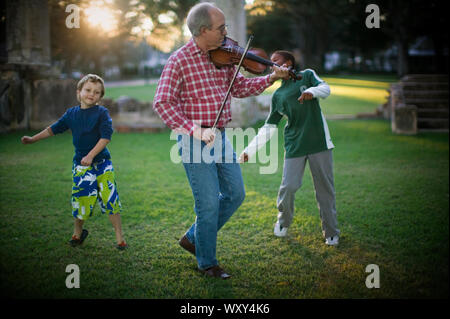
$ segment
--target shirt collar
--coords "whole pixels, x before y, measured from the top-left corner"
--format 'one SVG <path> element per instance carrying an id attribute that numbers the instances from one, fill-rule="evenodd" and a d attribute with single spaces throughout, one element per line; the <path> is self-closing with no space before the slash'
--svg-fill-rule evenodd
<path id="1" fill-rule="evenodd" d="M 194 55 L 198 54 L 202 54 L 204 52 L 198 47 L 199 46 L 195 43 L 194 38 L 191 38 L 187 44 L 186 47 L 187 48 L 189 53 L 194 56 Z"/>

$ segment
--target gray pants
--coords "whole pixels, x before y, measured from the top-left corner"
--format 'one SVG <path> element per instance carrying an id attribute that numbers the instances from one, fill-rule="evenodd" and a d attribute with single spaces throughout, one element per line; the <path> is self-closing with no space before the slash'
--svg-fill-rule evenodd
<path id="1" fill-rule="evenodd" d="M 318 205 L 324 237 L 331 237 L 340 234 L 337 224 L 337 216 L 335 204 L 335 194 L 333 172 L 333 167 L 332 150 L 325 151 L 296 158 L 285 158 L 284 163 L 282 182 L 278 194 L 277 205 L 279 212 L 278 219 L 282 227 L 289 227 L 292 222 L 294 214 L 294 203 L 296 191 L 301 187 L 306 163 L 308 160 L 313 179 L 316 197 Z"/>

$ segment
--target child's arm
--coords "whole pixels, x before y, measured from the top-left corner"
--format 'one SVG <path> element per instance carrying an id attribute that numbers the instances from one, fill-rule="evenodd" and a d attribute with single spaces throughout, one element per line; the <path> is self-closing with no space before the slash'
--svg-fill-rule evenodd
<path id="1" fill-rule="evenodd" d="M 89 166 L 93 163 L 92 162 L 96 155 L 100 153 L 106 146 L 110 141 L 109 139 L 101 138 L 97 143 L 95 147 L 84 157 L 83 157 L 81 161 L 81 165 L 88 166 Z"/>
<path id="2" fill-rule="evenodd" d="M 298 99 L 298 101 L 302 104 L 304 100 L 306 101 L 315 98 L 320 98 L 324 99 L 328 97 L 330 94 L 330 89 L 329 85 L 318 77 L 314 70 L 308 69 L 307 71 L 308 78 L 310 79 L 311 85 L 312 86 L 307 89 L 306 89 Z"/>
<path id="3" fill-rule="evenodd" d="M 45 139 L 49 137 L 54 135 L 50 127 L 47 127 L 47 128 L 43 130 L 39 133 L 31 137 L 29 136 L 24 136 L 21 138 L 21 142 L 24 144 L 31 144 L 43 139 Z"/>
<path id="4" fill-rule="evenodd" d="M 320 98 L 324 99 L 328 97 L 330 94 L 330 90 L 329 85 L 325 82 L 321 82 L 318 86 L 314 87 L 311 87 L 304 91 L 298 100 L 301 104 L 305 100 L 310 100 L 313 98 Z"/>
<path id="5" fill-rule="evenodd" d="M 277 125 L 267 123 L 259 129 L 258 133 L 249 144 L 242 152 L 240 155 L 239 160 L 240 163 L 246 162 L 262 148 L 272 137 L 277 129 Z"/>
<path id="6" fill-rule="evenodd" d="M 20 141 L 24 144 L 31 144 L 43 139 L 45 139 L 56 134 L 61 133 L 65 131 L 70 128 L 69 123 L 68 125 L 69 112 L 70 108 L 69 110 L 65 112 L 63 116 L 56 122 L 53 124 L 32 137 L 27 136 L 23 136 Z"/>
<path id="7" fill-rule="evenodd" d="M 283 116 L 278 110 L 278 104 L 277 100 L 273 95 L 272 100 L 270 113 L 268 116 L 264 125 L 259 129 L 258 133 L 252 140 L 249 144 L 242 152 L 239 157 L 238 161 L 241 163 L 248 162 L 249 158 L 256 154 L 272 137 L 277 130 L 277 126 Z"/>

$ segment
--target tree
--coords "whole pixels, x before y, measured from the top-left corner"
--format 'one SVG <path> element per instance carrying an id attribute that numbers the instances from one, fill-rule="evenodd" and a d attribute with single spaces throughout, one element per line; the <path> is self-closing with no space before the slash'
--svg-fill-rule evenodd
<path id="1" fill-rule="evenodd" d="M 166 0 L 155 1 L 147 0 L 115 0 L 107 2 L 103 0 L 94 1 L 84 0 L 48 0 L 50 11 L 50 22 L 52 59 L 63 71 L 68 73 L 75 69 L 85 72 L 103 74 L 105 67 L 112 65 L 124 66 L 129 54 L 129 44 L 133 42 L 137 45 L 144 40 L 151 45 L 167 53 L 182 42 L 182 28 L 187 14 L 191 6 L 199 1 L 189 0 L 172 1 Z M 69 14 L 65 10 L 69 4 L 73 4 L 80 8 L 80 28 L 67 28 L 66 19 Z M 115 25 L 112 29 L 102 27 L 102 23 L 107 22 L 108 17 L 104 17 L 104 12 L 108 12 L 113 16 Z M 89 15 L 89 10 L 96 5 L 96 11 L 94 15 Z"/>
<path id="2" fill-rule="evenodd" d="M 434 0 L 425 1 L 419 0 L 402 1 L 398 0 L 379 0 L 375 2 L 379 7 L 381 15 L 380 28 L 366 28 L 365 21 L 367 16 L 366 7 L 375 1 L 369 0 L 280 0 L 276 1 L 255 0 L 252 5 L 247 5 L 249 26 L 250 31 L 256 35 L 255 42 L 261 42 L 260 46 L 272 49 L 288 48 L 297 49 L 301 52 L 303 65 L 321 70 L 325 53 L 331 50 L 349 53 L 351 57 L 361 56 L 368 59 L 373 58 L 374 54 L 395 45 L 398 53 L 397 60 L 398 75 L 401 76 L 408 73 L 410 68 L 409 63 L 408 51 L 411 43 L 420 36 L 425 36 L 432 39 L 436 55 L 433 66 L 430 70 L 436 72 L 448 72 L 448 63 L 444 53 L 448 46 L 448 33 L 446 23 L 446 10 L 444 1 Z"/>
<path id="3" fill-rule="evenodd" d="M 92 2 L 84 0 L 72 0 L 68 1 L 50 0 L 48 2 L 50 10 L 50 26 L 51 38 L 52 60 L 56 62 L 61 68 L 63 72 L 70 72 L 75 69 L 92 73 L 102 74 L 104 69 L 104 57 L 108 55 L 116 56 L 116 62 L 121 62 L 125 44 L 130 34 L 131 28 L 138 23 L 137 19 L 133 17 L 126 18 L 128 12 L 134 9 L 130 1 L 118 0 L 112 4 L 111 9 L 117 22 L 117 26 L 110 30 L 102 29 L 101 26 L 91 24 L 94 19 L 100 20 L 105 17 L 88 16 L 88 9 Z M 66 24 L 66 19 L 71 14 L 65 11 L 69 4 L 76 5 L 80 10 L 79 28 L 69 28 Z M 99 14 L 101 14 L 101 8 L 99 8 Z"/>
<path id="4" fill-rule="evenodd" d="M 275 8 L 271 11 L 267 11 L 254 7 L 247 13 L 247 30 L 248 36 L 253 35 L 255 36 L 251 47 L 258 47 L 264 49 L 269 54 L 277 50 L 293 48 L 295 46 L 295 42 L 292 36 L 292 29 L 289 23 L 286 23 L 286 16 L 284 8 Z"/>
<path id="5" fill-rule="evenodd" d="M 446 20 L 447 13 L 444 1 L 434 0 L 425 1 L 415 0 L 411 0 L 406 2 L 393 0 L 382 1 L 387 8 L 385 32 L 393 38 L 398 48 L 398 75 L 402 76 L 409 73 L 408 50 L 411 42 L 419 36 L 425 36 L 429 37 L 433 40 L 436 57 L 434 66 L 430 69 L 438 73 L 448 72 L 448 66 L 443 55 L 444 46 L 448 48 L 448 32 Z"/>
<path id="6" fill-rule="evenodd" d="M 277 45 L 279 49 L 297 49 L 301 52 L 300 65 L 313 68 L 319 71 L 323 69 L 325 53 L 329 51 L 336 39 L 339 35 L 338 31 L 342 29 L 342 19 L 348 9 L 349 4 L 347 0 L 323 0 L 319 1 L 307 0 L 302 1 L 288 0 L 271 1 L 255 0 L 252 5 L 247 6 L 249 13 L 248 19 L 250 29 L 255 32 L 259 32 L 258 37 L 267 39 L 267 47 Z M 266 23 L 271 26 L 267 29 L 261 25 Z"/>
<path id="7" fill-rule="evenodd" d="M 198 0 L 178 0 L 180 1 L 165 0 L 155 1 L 151 0 L 142 0 L 142 2 L 145 6 L 145 13 L 150 17 L 154 24 L 154 28 L 151 36 L 146 40 L 161 51 L 168 52 L 174 48 L 182 45 L 183 41 L 183 28 L 188 12 L 192 6 L 199 2 Z M 162 19 L 163 16 L 166 19 Z"/>

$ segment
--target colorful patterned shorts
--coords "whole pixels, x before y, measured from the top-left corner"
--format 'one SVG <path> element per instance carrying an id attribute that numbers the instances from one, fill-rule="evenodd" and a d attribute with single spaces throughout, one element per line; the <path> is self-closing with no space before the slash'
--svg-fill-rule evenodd
<path id="1" fill-rule="evenodd" d="M 94 163 L 90 166 L 77 165 L 74 163 L 72 170 L 73 179 L 72 194 L 72 213 L 74 217 L 82 220 L 86 220 L 92 215 L 95 204 L 98 198 L 102 213 L 115 214 L 120 213 L 121 209 L 121 205 L 118 194 L 114 175 L 114 171 L 111 160 L 105 159 L 99 162 Z"/>

